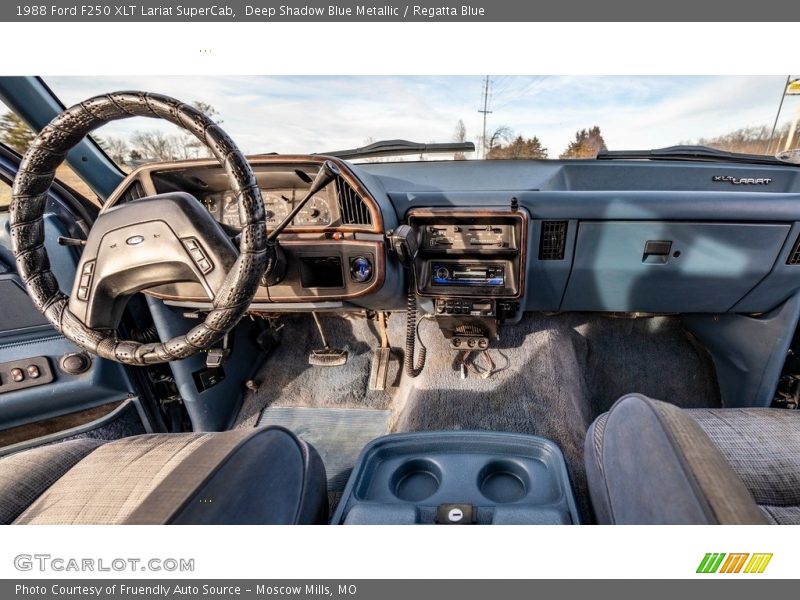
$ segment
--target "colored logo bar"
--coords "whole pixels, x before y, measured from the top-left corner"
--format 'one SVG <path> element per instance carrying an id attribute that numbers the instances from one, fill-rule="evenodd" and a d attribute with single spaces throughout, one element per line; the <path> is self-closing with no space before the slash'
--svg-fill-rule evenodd
<path id="1" fill-rule="evenodd" d="M 724 553 L 706 553 L 697 568 L 696 572 L 705 574 L 714 573 L 736 574 L 741 573 L 747 573 L 752 574 L 763 573 L 773 556 L 773 553 L 732 553 L 728 554 Z"/>

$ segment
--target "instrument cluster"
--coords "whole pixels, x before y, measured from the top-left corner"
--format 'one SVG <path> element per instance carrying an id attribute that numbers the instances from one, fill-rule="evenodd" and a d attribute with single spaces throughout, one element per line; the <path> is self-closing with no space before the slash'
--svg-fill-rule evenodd
<path id="1" fill-rule="evenodd" d="M 303 228 L 323 228 L 335 225 L 338 221 L 338 210 L 336 202 L 328 195 L 327 190 L 323 190 L 308 201 L 292 221 L 290 227 Z M 274 227 L 281 223 L 291 212 L 304 195 L 304 190 L 296 188 L 291 189 L 261 189 L 265 208 L 267 227 Z M 229 190 L 221 192 L 209 194 L 203 198 L 203 203 L 209 211 L 220 223 L 237 229 L 241 228 L 238 201 L 234 192 Z"/>

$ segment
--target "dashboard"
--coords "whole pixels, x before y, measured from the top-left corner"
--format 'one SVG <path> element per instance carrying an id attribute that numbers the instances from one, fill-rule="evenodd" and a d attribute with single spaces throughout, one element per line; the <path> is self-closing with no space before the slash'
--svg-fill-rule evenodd
<path id="1" fill-rule="evenodd" d="M 342 174 L 307 201 L 280 236 L 280 245 L 286 258 L 287 268 L 283 277 L 259 288 L 252 306 L 253 312 L 269 312 L 279 304 L 355 302 L 381 289 L 386 278 L 386 249 L 382 211 L 375 199 L 345 162 L 337 161 Z M 148 164 L 131 173 L 103 210 L 147 196 L 173 192 L 192 193 L 232 237 L 241 227 L 240 208 L 236 196 L 228 187 L 228 178 L 217 162 L 211 159 Z M 268 155 L 250 158 L 264 202 L 267 231 L 282 223 L 299 204 L 325 157 L 313 156 L 288 157 Z M 149 288 L 145 293 L 174 304 L 201 308 L 209 303 L 208 295 L 197 283 L 188 281 Z"/>
<path id="2" fill-rule="evenodd" d="M 666 161 L 433 161 L 353 164 L 335 159 L 343 175 L 312 198 L 280 237 L 290 265 L 285 280 L 259 289 L 252 311 L 305 310 L 320 306 L 378 310 L 401 310 L 405 303 L 407 279 L 400 261 L 390 251 L 390 234 L 401 225 L 409 225 L 419 251 L 413 264 L 416 291 L 425 312 L 446 315 L 482 314 L 512 318 L 525 311 L 587 311 L 657 313 L 760 313 L 772 310 L 800 287 L 800 171 L 795 167 Z M 196 196 L 216 219 L 233 232 L 240 226 L 238 207 L 223 170 L 211 159 L 145 165 L 132 172 L 106 207 L 159 193 L 182 191 Z M 265 204 L 268 231 L 289 214 L 326 157 L 311 155 L 250 157 Z M 151 289 L 147 292 L 174 304 L 203 307 L 208 297 L 188 283 Z M 729 178 L 768 178 L 771 184 L 757 188 L 730 185 Z"/>

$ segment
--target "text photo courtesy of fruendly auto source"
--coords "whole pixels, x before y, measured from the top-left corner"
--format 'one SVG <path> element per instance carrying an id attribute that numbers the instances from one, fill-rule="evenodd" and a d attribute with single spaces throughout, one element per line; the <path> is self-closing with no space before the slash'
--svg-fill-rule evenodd
<path id="1" fill-rule="evenodd" d="M 0 522 L 7 524 L 800 524 L 800 95 L 800 76 L 483 76 L 240 76 L 0 77 Z M 763 573 L 772 555 L 741 559 L 741 569 Z M 710 554 L 698 570 L 728 568 Z"/>

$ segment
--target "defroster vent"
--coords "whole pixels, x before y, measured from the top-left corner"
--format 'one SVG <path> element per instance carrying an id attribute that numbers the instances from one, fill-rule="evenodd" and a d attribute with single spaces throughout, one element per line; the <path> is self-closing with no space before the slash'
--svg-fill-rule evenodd
<path id="1" fill-rule="evenodd" d="M 543 221 L 540 240 L 539 255 L 539 260 L 563 260 L 565 255 L 566 238 L 568 221 Z"/>
<path id="2" fill-rule="evenodd" d="M 335 181 L 338 201 L 342 225 L 372 225 L 372 217 L 367 205 L 361 197 L 356 192 L 351 185 L 341 177 L 337 177 Z"/>

